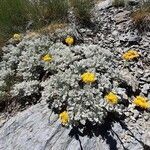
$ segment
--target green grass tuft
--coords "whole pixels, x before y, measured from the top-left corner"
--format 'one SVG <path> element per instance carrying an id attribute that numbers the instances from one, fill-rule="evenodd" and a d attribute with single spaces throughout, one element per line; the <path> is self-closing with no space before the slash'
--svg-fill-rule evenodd
<path id="1" fill-rule="evenodd" d="M 63 23 L 67 22 L 68 17 L 67 19 L 68 12 L 70 5 L 73 6 L 76 17 L 79 22 L 85 25 L 87 25 L 90 21 L 91 14 L 90 11 L 95 1 L 87 0 L 43 0 L 39 0 L 39 2 L 34 2 L 34 3 L 28 0 L 0 0 L 0 44 L 3 45 L 3 42 L 8 40 L 15 33 L 21 33 L 26 31 L 26 28 L 29 22 L 32 21 L 32 29 L 39 29 L 52 23 Z"/>
<path id="2" fill-rule="evenodd" d="M 54 21 L 65 21 L 67 20 L 68 6 L 68 0 L 56 0 L 58 1 L 52 0 L 47 0 L 43 2 L 42 0 L 40 2 L 32 3 L 28 1 L 30 0 L 0 0 L 0 37 L 7 38 L 9 38 L 11 35 L 12 34 L 20 32 L 24 32 L 29 21 L 33 21 L 33 28 L 38 28 L 46 25 Z"/>

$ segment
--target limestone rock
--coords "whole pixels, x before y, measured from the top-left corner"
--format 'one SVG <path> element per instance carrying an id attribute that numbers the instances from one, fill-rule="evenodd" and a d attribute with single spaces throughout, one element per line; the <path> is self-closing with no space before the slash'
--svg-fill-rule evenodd
<path id="1" fill-rule="evenodd" d="M 115 20 L 117 24 L 127 21 L 127 15 L 131 14 L 130 13 L 129 11 L 125 11 L 121 12 L 115 15 Z"/>
<path id="2" fill-rule="evenodd" d="M 11 149 L 20 150 L 80 150 L 81 148 L 79 141 L 74 138 L 69 136 L 70 129 L 65 129 L 67 128 L 62 127 L 58 119 L 58 115 L 53 114 L 48 108 L 46 104 L 41 103 L 31 107 L 23 112 L 18 113 L 17 115 L 6 122 L 4 126 L 0 129 L 0 149 L 3 150 L 13 150 Z M 91 150 L 89 149 L 96 150 L 104 150 L 103 146 L 100 140 L 100 138 L 94 138 L 90 139 L 86 137 L 83 137 L 79 140 L 81 140 L 81 144 L 84 150 Z"/>

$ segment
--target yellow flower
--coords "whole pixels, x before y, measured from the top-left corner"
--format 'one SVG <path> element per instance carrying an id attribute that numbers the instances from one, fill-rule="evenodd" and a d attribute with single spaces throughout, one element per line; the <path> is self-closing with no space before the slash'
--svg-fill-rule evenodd
<path id="1" fill-rule="evenodd" d="M 46 54 L 46 55 L 42 57 L 42 61 L 43 60 L 46 62 L 50 62 L 52 59 L 52 55 L 48 54 Z"/>
<path id="2" fill-rule="evenodd" d="M 133 102 L 135 105 L 145 109 L 150 108 L 150 102 L 148 102 L 148 99 L 144 97 L 140 96 L 137 96 L 134 100 Z"/>
<path id="3" fill-rule="evenodd" d="M 83 73 L 81 76 L 82 81 L 85 83 L 89 84 L 95 82 L 96 78 L 94 73 L 86 72 L 87 73 Z"/>
<path id="4" fill-rule="evenodd" d="M 62 125 L 68 125 L 69 121 L 69 115 L 67 111 L 65 111 L 59 114 L 59 116 L 60 120 Z"/>
<path id="5" fill-rule="evenodd" d="M 135 58 L 139 57 L 139 55 L 137 51 L 133 50 L 131 50 L 127 51 L 127 52 L 123 54 L 122 58 L 126 60 L 131 60 Z"/>
<path id="6" fill-rule="evenodd" d="M 109 94 L 105 96 L 105 99 L 109 102 L 113 104 L 117 104 L 118 102 L 118 96 L 112 92 L 109 93 Z"/>
<path id="7" fill-rule="evenodd" d="M 17 41 L 21 41 L 21 35 L 19 34 L 14 34 L 13 37 L 14 40 Z"/>
<path id="8" fill-rule="evenodd" d="M 74 42 L 74 38 L 70 36 L 69 36 L 65 39 L 65 43 L 66 43 L 70 46 L 71 44 L 72 46 Z"/>

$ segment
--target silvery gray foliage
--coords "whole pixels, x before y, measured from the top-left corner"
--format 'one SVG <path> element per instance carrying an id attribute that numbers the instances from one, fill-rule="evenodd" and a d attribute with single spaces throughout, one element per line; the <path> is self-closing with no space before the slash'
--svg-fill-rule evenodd
<path id="1" fill-rule="evenodd" d="M 3 80 L 7 77 L 5 76 L 12 75 L 14 74 L 14 70 L 11 70 L 9 67 L 8 69 L 5 65 L 1 67 L 0 74 L 0 80 Z"/>
<path id="2" fill-rule="evenodd" d="M 56 109 L 60 111 L 66 106 L 70 116 L 71 122 L 75 123 L 78 121 L 83 124 L 85 123 L 87 119 L 95 123 L 102 123 L 103 119 L 106 115 L 108 111 L 119 111 L 118 107 L 108 103 L 104 98 L 103 92 L 106 88 L 109 91 L 114 88 L 115 93 L 115 85 L 113 86 L 111 82 L 111 78 L 118 78 L 118 74 L 119 70 L 114 66 L 116 65 L 113 61 L 113 54 L 108 50 L 99 48 L 99 46 L 93 45 L 84 45 L 80 46 L 75 46 L 70 48 L 59 50 L 55 49 L 54 54 L 59 52 L 59 56 L 64 50 L 66 54 L 62 57 L 64 58 L 59 60 L 62 65 L 58 66 L 58 73 L 51 76 L 40 84 L 44 89 L 42 92 L 42 99 L 47 101 L 51 103 L 51 107 Z M 96 77 L 96 82 L 92 84 L 84 84 L 81 80 L 81 75 L 88 71 L 95 73 Z M 55 62 L 57 60 L 57 56 L 56 58 Z"/>
<path id="3" fill-rule="evenodd" d="M 56 71 L 65 67 L 62 66 L 64 65 L 63 63 L 64 61 L 69 63 L 73 57 L 74 55 L 75 54 L 70 55 L 70 51 L 69 47 L 66 46 L 61 43 L 58 43 L 54 44 L 46 37 L 42 39 L 41 38 L 34 40 L 36 39 L 30 40 L 24 40 L 17 46 L 21 49 L 23 49 L 20 56 L 18 58 L 19 61 L 17 69 L 17 74 L 20 76 L 24 76 L 22 77 L 26 80 L 31 79 L 38 79 L 40 75 L 40 71 L 51 72 Z M 47 54 L 51 54 L 54 59 L 53 59 L 51 63 L 48 63 L 41 60 L 42 56 L 46 55 Z"/>
<path id="4" fill-rule="evenodd" d="M 12 45 L 8 45 L 7 47 L 3 47 L 3 49 L 2 49 L 5 53 L 5 55 L 3 57 L 3 61 L 5 61 L 6 68 L 7 67 L 13 69 L 15 68 L 18 62 L 18 56 L 20 55 L 20 51 L 21 51 L 19 48 Z"/>
<path id="5" fill-rule="evenodd" d="M 7 80 L 5 79 L 9 80 L 9 77 L 14 75 L 15 73 L 15 71 L 10 68 L 9 67 L 6 63 L 8 63 L 6 61 L 2 61 L 1 63 L 0 61 L 0 100 L 2 96 L 5 95 L 6 91 L 5 93 L 5 88 L 7 85 L 5 81 Z"/>
<path id="6" fill-rule="evenodd" d="M 25 37 L 18 45 L 19 48 L 22 49 L 21 55 L 18 58 L 19 61 L 17 69 L 17 73 L 19 76 L 23 76 L 23 79 L 28 80 L 35 80 L 39 78 L 41 70 L 44 66 L 44 64 L 41 60 L 42 55 L 47 54 L 47 50 L 50 45 L 52 45 L 52 43 L 47 36 L 43 36 L 36 38 L 31 38 L 29 41 L 29 39 Z"/>
<path id="7" fill-rule="evenodd" d="M 8 46 L 4 47 L 5 52 L 3 61 L 0 64 L 2 66 L 1 73 L 1 80 L 3 81 L 6 75 L 14 75 L 21 78 L 20 82 L 16 82 L 12 88 L 11 93 L 13 97 L 18 96 L 21 98 L 35 94 L 33 93 L 39 94 L 39 88 L 41 85 L 44 89 L 42 92 L 42 100 L 46 100 L 52 102 L 52 107 L 61 111 L 62 107 L 67 106 L 67 110 L 69 111 L 71 120 L 72 122 L 80 121 L 83 125 L 87 119 L 95 123 L 101 123 L 106 115 L 108 111 L 119 111 L 118 106 L 114 106 L 108 103 L 104 98 L 104 91 L 107 90 L 108 92 L 112 90 L 115 92 L 118 84 L 112 84 L 111 79 L 118 78 L 119 69 L 117 69 L 117 65 L 114 61 L 114 56 L 109 50 L 101 48 L 97 45 L 89 45 L 83 44 L 75 46 L 69 47 L 61 43 L 54 43 L 46 36 L 37 37 L 29 39 L 25 37 L 22 40 L 16 47 L 11 44 Z M 90 85 L 82 83 L 81 78 L 81 74 L 87 71 L 95 73 L 96 77 L 96 82 Z M 45 62 L 40 58 L 47 54 L 52 55 L 52 62 Z M 121 98 L 124 93 L 120 91 L 119 99 Z M 45 74 L 50 74 L 50 76 L 44 78 Z"/>
<path id="8" fill-rule="evenodd" d="M 33 81 L 24 81 L 20 83 L 14 85 L 12 90 L 9 92 L 13 95 L 11 96 L 18 96 L 22 97 L 29 96 L 35 93 L 38 93 L 39 91 L 39 82 L 35 80 L 31 80 Z"/>
<path id="9" fill-rule="evenodd" d="M 43 74 L 45 63 L 41 61 L 41 56 L 48 53 L 48 47 L 54 43 L 50 41 L 48 36 L 44 36 L 34 37 L 29 38 L 28 36 L 24 36 L 22 40 L 18 44 L 11 40 L 9 42 L 6 46 L 2 48 L 3 52 L 3 55 L 2 60 L 0 63 L 0 82 L 2 81 L 11 82 L 10 86 L 9 88 L 13 89 L 12 91 L 13 95 L 12 96 L 19 94 L 23 91 L 23 95 L 20 96 L 23 96 L 30 95 L 39 91 L 36 88 L 31 89 L 38 84 L 33 80 L 37 80 L 41 74 L 41 71 Z M 13 84 L 18 83 L 13 87 L 12 82 Z M 1 94 L 4 91 L 0 90 Z M 18 80 L 19 78 L 19 81 L 15 81 Z"/>
<path id="10" fill-rule="evenodd" d="M 106 115 L 108 111 L 115 111 L 121 114 L 122 112 L 122 105 L 113 105 L 107 102 L 103 97 L 110 91 L 116 92 L 120 101 L 126 100 L 130 100 L 126 93 L 126 89 L 119 86 L 119 82 L 123 80 L 132 87 L 133 91 L 134 91 L 140 87 L 142 89 L 141 92 L 147 94 L 150 86 L 146 83 L 149 79 L 149 72 L 145 70 L 144 71 L 139 69 L 139 65 L 140 61 L 137 63 L 131 62 L 127 62 L 117 59 L 117 56 L 108 49 L 101 48 L 99 45 L 92 45 L 83 44 L 70 47 L 58 42 L 53 43 L 48 36 L 33 37 L 29 39 L 25 36 L 20 43 L 16 45 L 10 44 L 4 47 L 3 48 L 4 53 L 2 61 L 0 63 L 0 84 L 5 83 L 7 76 L 14 76 L 20 79 L 19 81 L 15 82 L 11 88 L 11 92 L 12 96 L 17 96 L 21 98 L 35 94 L 39 94 L 39 89 L 42 85 L 43 88 L 41 100 L 46 100 L 51 103 L 51 107 L 62 111 L 66 105 L 68 113 L 69 111 L 70 118 L 73 123 L 79 120 L 83 125 L 87 119 L 95 123 L 102 123 L 103 119 Z M 93 72 L 96 76 L 96 82 L 92 84 L 84 84 L 81 80 L 81 75 L 88 71 Z M 45 62 L 40 58 L 47 54 L 52 55 L 52 62 Z M 1 96 L 4 92 L 0 89 Z M 127 70 L 130 66 L 131 71 Z"/>
<path id="11" fill-rule="evenodd" d="M 4 86 L 6 86 L 6 83 L 4 81 L 0 81 L 0 89 Z"/>

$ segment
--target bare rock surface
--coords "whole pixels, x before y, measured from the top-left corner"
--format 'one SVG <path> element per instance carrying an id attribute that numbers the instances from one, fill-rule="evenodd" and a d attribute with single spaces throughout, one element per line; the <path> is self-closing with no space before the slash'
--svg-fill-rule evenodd
<path id="1" fill-rule="evenodd" d="M 7 121 L 4 126 L 0 129 L 0 150 L 13 150 L 11 149 L 20 150 L 74 150 L 80 150 L 81 148 L 79 141 L 74 138 L 69 136 L 70 129 L 67 129 L 61 126 L 57 115 L 52 114 L 45 103 L 42 103 L 35 105 L 24 111 L 19 113 L 14 117 Z M 101 143 L 99 137 L 90 139 L 86 137 L 80 139 L 83 149 L 90 150 L 90 149 L 97 150 L 104 150 L 103 146 Z"/>
<path id="2" fill-rule="evenodd" d="M 101 2 L 100 2 L 97 7 L 99 10 L 107 8 L 111 6 L 112 6 L 112 0 L 105 0 Z"/>

